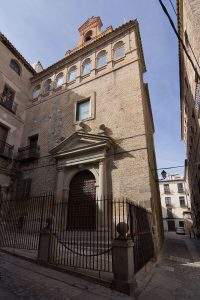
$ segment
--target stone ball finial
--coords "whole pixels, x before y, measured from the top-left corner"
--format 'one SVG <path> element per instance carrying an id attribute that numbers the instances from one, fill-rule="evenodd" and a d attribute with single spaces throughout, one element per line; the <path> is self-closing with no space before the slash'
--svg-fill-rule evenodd
<path id="1" fill-rule="evenodd" d="M 116 227 L 116 229 L 119 234 L 119 238 L 122 239 L 126 238 L 126 236 L 128 232 L 129 228 L 127 223 L 123 222 L 119 222 Z"/>

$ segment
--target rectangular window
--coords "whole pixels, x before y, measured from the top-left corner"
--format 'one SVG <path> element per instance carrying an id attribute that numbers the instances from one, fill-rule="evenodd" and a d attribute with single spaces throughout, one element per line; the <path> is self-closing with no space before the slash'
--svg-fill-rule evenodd
<path id="1" fill-rule="evenodd" d="M 170 192 L 169 184 L 164 184 L 164 193 L 169 194 Z"/>
<path id="2" fill-rule="evenodd" d="M 186 206 L 185 201 L 185 197 L 184 196 L 180 196 L 179 198 L 180 204 L 181 207 L 185 207 Z"/>
<path id="3" fill-rule="evenodd" d="M 165 202 L 166 206 L 171 205 L 171 197 L 165 197 Z"/>
<path id="4" fill-rule="evenodd" d="M 179 194 L 180 193 L 184 192 L 183 185 L 183 183 L 178 183 L 177 186 Z"/>
<path id="5" fill-rule="evenodd" d="M 184 221 L 179 221 L 179 227 L 184 227 Z"/>
<path id="6" fill-rule="evenodd" d="M 81 121 L 87 119 L 91 117 L 91 106 L 90 99 L 88 99 L 77 103 L 76 110 L 76 121 Z"/>

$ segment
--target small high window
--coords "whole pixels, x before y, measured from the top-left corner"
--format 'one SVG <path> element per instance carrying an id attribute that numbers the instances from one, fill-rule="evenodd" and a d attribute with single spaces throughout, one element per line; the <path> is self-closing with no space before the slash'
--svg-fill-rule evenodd
<path id="1" fill-rule="evenodd" d="M 68 74 L 68 81 L 74 81 L 76 79 L 77 75 L 77 70 L 76 66 L 73 66 L 69 69 Z"/>
<path id="2" fill-rule="evenodd" d="M 44 93 L 46 93 L 50 92 L 51 88 L 52 81 L 50 80 L 52 79 L 47 79 L 44 84 L 44 90 L 43 88 Z"/>
<path id="3" fill-rule="evenodd" d="M 91 71 L 91 67 L 92 69 L 91 64 L 91 60 L 88 58 L 83 62 L 82 67 L 82 75 L 86 75 L 90 73 Z"/>
<path id="4" fill-rule="evenodd" d="M 56 77 L 55 84 L 56 89 L 57 87 L 61 87 L 62 86 L 64 82 L 64 78 L 63 73 L 59 73 Z"/>
<path id="5" fill-rule="evenodd" d="M 13 59 L 11 59 L 10 64 L 10 68 L 13 69 L 19 76 L 21 73 L 21 67 L 17 61 Z"/>
<path id="6" fill-rule="evenodd" d="M 33 90 L 33 94 L 32 95 L 33 99 L 37 99 L 40 93 L 41 86 L 39 85 L 37 85 Z"/>
<path id="7" fill-rule="evenodd" d="M 86 42 L 91 40 L 92 38 L 92 30 L 90 30 L 85 34 L 84 39 L 85 43 Z"/>
<path id="8" fill-rule="evenodd" d="M 166 206 L 170 206 L 171 204 L 171 197 L 165 197 L 165 202 Z"/>
<path id="9" fill-rule="evenodd" d="M 170 189 L 169 184 L 164 184 L 164 193 L 169 194 L 170 193 Z"/>
<path id="10" fill-rule="evenodd" d="M 113 48 L 113 56 L 114 60 L 117 60 L 124 57 L 125 53 L 124 44 L 122 41 L 120 41 L 116 43 Z"/>
<path id="11" fill-rule="evenodd" d="M 106 65 L 107 65 L 107 57 L 106 52 L 107 51 L 103 50 L 102 51 L 98 53 L 96 61 L 97 63 L 97 68 L 100 68 Z"/>
<path id="12" fill-rule="evenodd" d="M 183 183 L 177 183 L 178 192 L 181 193 L 183 193 L 184 192 Z"/>
<path id="13" fill-rule="evenodd" d="M 81 121 L 87 119 L 91 116 L 91 108 L 90 99 L 87 99 L 83 101 L 77 103 L 76 112 L 76 121 Z"/>

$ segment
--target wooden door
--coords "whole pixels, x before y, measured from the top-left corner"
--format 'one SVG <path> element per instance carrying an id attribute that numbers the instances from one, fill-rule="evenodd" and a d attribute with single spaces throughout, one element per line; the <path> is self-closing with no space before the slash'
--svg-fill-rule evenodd
<path id="1" fill-rule="evenodd" d="M 168 231 L 175 231 L 175 221 L 173 220 L 169 220 L 167 221 L 168 225 Z"/>
<path id="2" fill-rule="evenodd" d="M 68 206 L 68 229 L 72 229 L 91 230 L 95 229 L 96 225 L 96 201 L 95 203 L 96 196 L 95 177 L 91 172 L 87 171 L 81 171 L 72 178 L 70 185 L 69 197 Z"/>

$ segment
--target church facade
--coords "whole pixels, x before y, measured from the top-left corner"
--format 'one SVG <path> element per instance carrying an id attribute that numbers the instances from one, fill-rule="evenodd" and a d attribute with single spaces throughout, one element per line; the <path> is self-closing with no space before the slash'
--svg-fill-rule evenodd
<path id="1" fill-rule="evenodd" d="M 44 70 L 39 62 L 34 69 L 26 62 L 22 56 L 16 55 L 16 49 L 11 51 L 7 46 L 3 45 L 10 54 L 20 67 L 20 73 L 17 83 L 12 86 L 15 90 L 24 75 L 22 92 L 25 98 L 21 107 L 12 117 L 21 121 L 20 126 L 13 126 L 13 130 L 0 111 L 1 124 L 8 127 L 7 142 L 14 145 L 12 157 L 9 161 L 10 171 L 6 175 L 8 179 L 6 183 L 0 182 L 2 189 L 6 186 L 7 194 L 20 198 L 32 196 L 45 192 L 53 191 L 59 201 L 69 201 L 69 199 L 81 198 L 85 194 L 97 199 L 106 198 L 119 199 L 126 198 L 148 209 L 153 214 L 153 224 L 157 240 L 157 246 L 160 247 L 162 242 L 162 219 L 153 136 L 154 132 L 154 127 L 147 82 L 143 82 L 143 76 L 146 70 L 139 29 L 138 20 L 130 21 L 115 29 L 109 27 L 102 32 L 102 23 L 100 17 L 92 17 L 79 27 L 80 38 L 75 48 L 66 52 L 65 57 Z M 1 93 L 3 93 L 8 77 L 1 77 Z M 7 69 L 3 72 L 11 72 L 7 58 Z M 14 131 L 15 139 L 11 138 Z"/>

